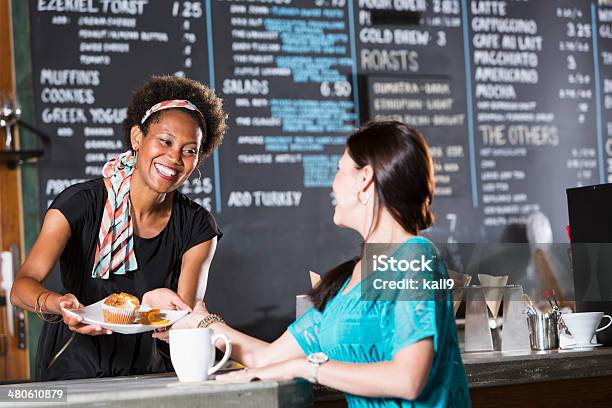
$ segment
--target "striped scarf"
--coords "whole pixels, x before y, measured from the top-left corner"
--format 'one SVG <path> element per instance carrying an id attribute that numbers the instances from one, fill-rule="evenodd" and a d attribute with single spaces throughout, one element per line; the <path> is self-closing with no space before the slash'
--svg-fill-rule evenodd
<path id="1" fill-rule="evenodd" d="M 134 252 L 133 229 L 130 213 L 130 192 L 131 178 L 136 162 L 136 157 L 130 150 L 105 163 L 103 170 L 104 181 L 107 191 L 107 198 L 101 223 L 92 273 L 92 278 L 108 279 L 111 273 L 117 275 L 125 275 L 126 271 L 135 271 L 138 267 Z"/>

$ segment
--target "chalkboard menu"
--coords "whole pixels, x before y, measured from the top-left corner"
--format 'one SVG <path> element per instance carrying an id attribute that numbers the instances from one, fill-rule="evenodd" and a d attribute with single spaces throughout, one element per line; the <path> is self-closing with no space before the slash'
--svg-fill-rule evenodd
<path id="1" fill-rule="evenodd" d="M 224 99 L 230 125 L 224 144 L 202 167 L 203 178 L 193 178 L 181 190 L 212 211 L 225 232 L 212 267 L 207 300 L 211 308 L 251 332 L 273 338 L 291 318 L 295 295 L 308 290 L 308 270 L 323 272 L 358 251 L 359 237 L 333 226 L 331 185 L 346 136 L 359 124 L 372 119 L 397 119 L 416 126 L 428 138 L 435 161 L 437 224 L 425 233 L 438 242 L 478 242 L 503 240 L 507 231 L 537 210 L 549 217 L 556 241 L 564 241 L 567 218 L 565 188 L 612 181 L 612 0 L 530 0 L 486 1 L 450 0 L 244 0 L 240 1 L 92 0 L 73 1 L 31 0 L 32 63 L 38 125 L 54 138 L 52 151 L 40 167 L 42 209 L 67 185 L 98 176 L 105 161 L 123 150 L 121 125 L 131 92 L 153 74 L 185 75 L 208 84 Z"/>

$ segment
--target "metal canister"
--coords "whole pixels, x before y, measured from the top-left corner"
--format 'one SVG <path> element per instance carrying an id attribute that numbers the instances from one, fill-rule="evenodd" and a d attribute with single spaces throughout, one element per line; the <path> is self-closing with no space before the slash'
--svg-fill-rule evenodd
<path id="1" fill-rule="evenodd" d="M 537 313 L 537 314 L 527 316 L 531 350 L 547 350 L 558 349 L 559 345 L 558 326 L 557 313 Z"/>

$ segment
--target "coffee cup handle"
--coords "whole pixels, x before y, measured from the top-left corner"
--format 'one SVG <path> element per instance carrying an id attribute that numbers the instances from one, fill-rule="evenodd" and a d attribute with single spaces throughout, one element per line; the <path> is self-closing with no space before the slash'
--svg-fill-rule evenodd
<path id="1" fill-rule="evenodd" d="M 208 375 L 211 375 L 220 369 L 228 360 L 230 358 L 232 349 L 230 340 L 225 334 L 219 333 L 214 335 L 210 338 L 213 346 L 213 350 L 215 344 L 218 339 L 222 339 L 225 344 L 225 353 L 221 360 L 214 366 L 209 369 Z"/>
<path id="2" fill-rule="evenodd" d="M 606 316 L 609 320 L 608 324 L 603 327 L 600 328 L 595 331 L 598 332 L 599 332 L 607 328 L 611 325 L 612 325 L 612 316 L 608 315 L 605 315 L 602 317 L 606 318 Z"/>

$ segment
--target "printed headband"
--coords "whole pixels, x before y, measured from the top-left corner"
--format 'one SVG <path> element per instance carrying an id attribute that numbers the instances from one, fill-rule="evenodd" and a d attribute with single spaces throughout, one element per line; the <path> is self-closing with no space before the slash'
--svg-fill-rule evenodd
<path id="1" fill-rule="evenodd" d="M 140 123 L 141 125 L 153 114 L 159 111 L 167 109 L 178 108 L 183 108 L 188 109 L 197 113 L 203 118 L 203 116 L 199 109 L 192 103 L 187 100 L 177 100 L 171 100 L 163 101 L 154 105 L 149 109 L 147 110 Z"/>

